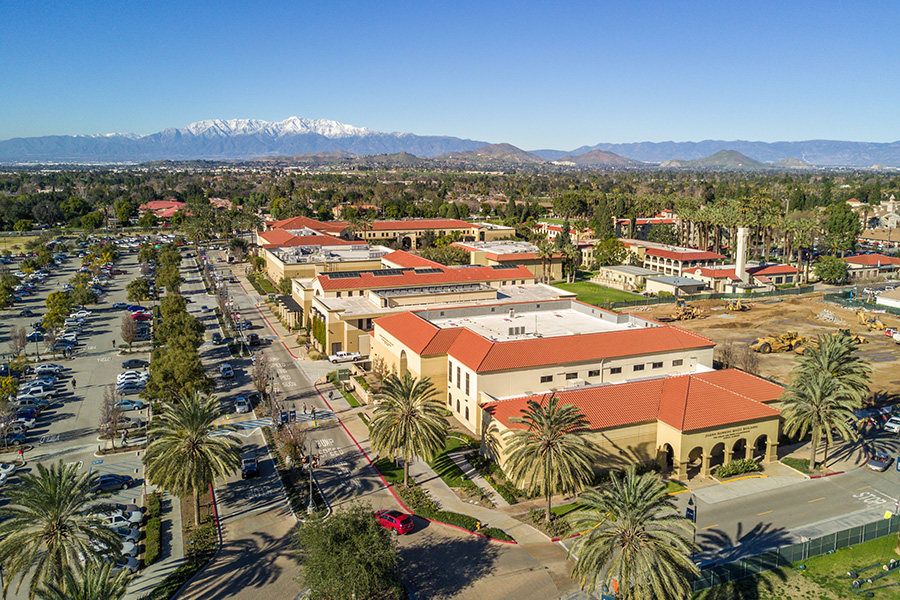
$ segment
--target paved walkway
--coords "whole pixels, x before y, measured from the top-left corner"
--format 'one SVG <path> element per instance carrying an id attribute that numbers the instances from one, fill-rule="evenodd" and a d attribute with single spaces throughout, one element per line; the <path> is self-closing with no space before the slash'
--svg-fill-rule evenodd
<path id="1" fill-rule="evenodd" d="M 495 506 L 499 508 L 505 508 L 511 506 L 494 488 L 471 464 L 465 457 L 466 452 L 454 452 L 447 454 L 451 459 L 466 475 L 476 485 L 488 495 Z"/>
<path id="2" fill-rule="evenodd" d="M 159 559 L 153 564 L 141 571 L 139 576 L 132 581 L 124 600 L 136 600 L 150 593 L 168 575 L 184 562 L 181 509 L 179 499 L 164 492 L 162 504 L 162 521 L 161 554 Z"/>

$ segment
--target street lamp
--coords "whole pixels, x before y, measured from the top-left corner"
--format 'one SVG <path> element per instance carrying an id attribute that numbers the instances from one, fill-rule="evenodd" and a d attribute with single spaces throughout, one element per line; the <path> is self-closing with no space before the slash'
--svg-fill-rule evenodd
<path id="1" fill-rule="evenodd" d="M 314 456 L 312 452 L 312 439 L 309 442 L 309 482 L 310 486 L 309 493 L 309 500 L 307 508 L 307 514 L 312 515 L 316 510 L 316 508 L 313 496 L 313 464 Z M 319 445 L 316 440 L 316 448 L 318 451 Z"/>

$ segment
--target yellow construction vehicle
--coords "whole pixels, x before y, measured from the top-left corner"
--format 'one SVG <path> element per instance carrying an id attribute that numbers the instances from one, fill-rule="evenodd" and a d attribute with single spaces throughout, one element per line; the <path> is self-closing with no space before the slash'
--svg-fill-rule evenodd
<path id="1" fill-rule="evenodd" d="M 854 334 L 847 328 L 838 329 L 840 334 L 850 336 L 856 344 L 864 344 L 868 343 L 868 339 L 858 334 Z"/>
<path id="2" fill-rule="evenodd" d="M 726 300 L 726 310 L 729 311 L 737 312 L 748 311 L 752 309 L 752 305 L 743 302 L 741 298 Z"/>
<path id="3" fill-rule="evenodd" d="M 886 327 L 882 321 L 874 315 L 871 315 L 861 310 L 856 312 L 858 323 L 859 323 L 865 326 L 870 330 L 874 330 L 883 331 Z"/>
<path id="4" fill-rule="evenodd" d="M 819 348 L 820 346 L 819 340 L 815 338 L 808 338 L 800 345 L 794 348 L 794 352 L 801 355 L 805 354 L 806 350 L 809 348 Z M 847 336 L 853 340 L 855 344 L 865 344 L 869 341 L 864 337 L 857 334 L 853 334 L 849 329 L 843 328 L 838 330 L 838 335 Z"/>
<path id="5" fill-rule="evenodd" d="M 799 336 L 797 332 L 790 331 L 780 335 L 768 335 L 758 339 L 750 345 L 750 349 L 763 354 L 796 351 L 809 341 L 806 337 Z"/>
<path id="6" fill-rule="evenodd" d="M 703 313 L 702 309 L 685 304 L 684 301 L 677 301 L 675 312 L 670 316 L 674 320 L 690 320 L 698 317 Z"/>

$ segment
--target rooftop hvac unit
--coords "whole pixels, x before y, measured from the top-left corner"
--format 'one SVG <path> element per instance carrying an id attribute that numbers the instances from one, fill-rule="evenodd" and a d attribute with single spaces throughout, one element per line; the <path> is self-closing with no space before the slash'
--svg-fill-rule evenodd
<path id="1" fill-rule="evenodd" d="M 583 379 L 578 378 L 576 379 L 572 379 L 567 382 L 567 388 L 581 387 L 586 385 L 586 381 Z"/>

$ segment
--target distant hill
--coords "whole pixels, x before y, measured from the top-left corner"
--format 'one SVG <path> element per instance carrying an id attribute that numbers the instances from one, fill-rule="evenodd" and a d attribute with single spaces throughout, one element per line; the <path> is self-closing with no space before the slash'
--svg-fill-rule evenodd
<path id="1" fill-rule="evenodd" d="M 486 158 L 490 160 L 497 160 L 510 163 L 530 164 L 547 162 L 543 158 L 506 143 L 487 145 L 476 149 L 449 153 L 435 157 L 438 159 L 469 159 Z"/>
<path id="2" fill-rule="evenodd" d="M 559 163 L 572 163 L 579 166 L 612 167 L 635 167 L 646 166 L 646 163 L 626 158 L 611 152 L 599 150 L 593 150 L 577 156 L 565 156 L 555 160 Z"/>
<path id="3" fill-rule="evenodd" d="M 816 167 L 800 159 L 794 158 L 785 158 L 787 159 L 782 159 L 774 163 L 774 167 L 782 169 L 812 169 Z"/>
<path id="4" fill-rule="evenodd" d="M 604 143 L 580 147 L 565 154 L 580 155 L 596 149 L 615 153 L 621 156 L 649 163 L 657 164 L 670 160 L 692 160 L 704 158 L 723 150 L 732 150 L 766 163 L 775 163 L 781 159 L 795 158 L 818 167 L 872 167 L 879 164 L 895 168 L 900 166 L 900 141 L 884 143 L 829 140 L 812 140 L 792 142 L 766 142 L 739 140 L 706 140 L 698 142 L 670 142 Z M 557 160 L 564 154 L 557 150 L 537 150 L 533 153 L 549 160 Z"/>
<path id="5" fill-rule="evenodd" d="M 662 162 L 659 167 L 670 168 L 710 169 L 731 170 L 760 170 L 771 169 L 772 166 L 750 158 L 737 151 L 731 150 L 722 150 L 710 156 L 694 160 L 671 160 Z"/>

